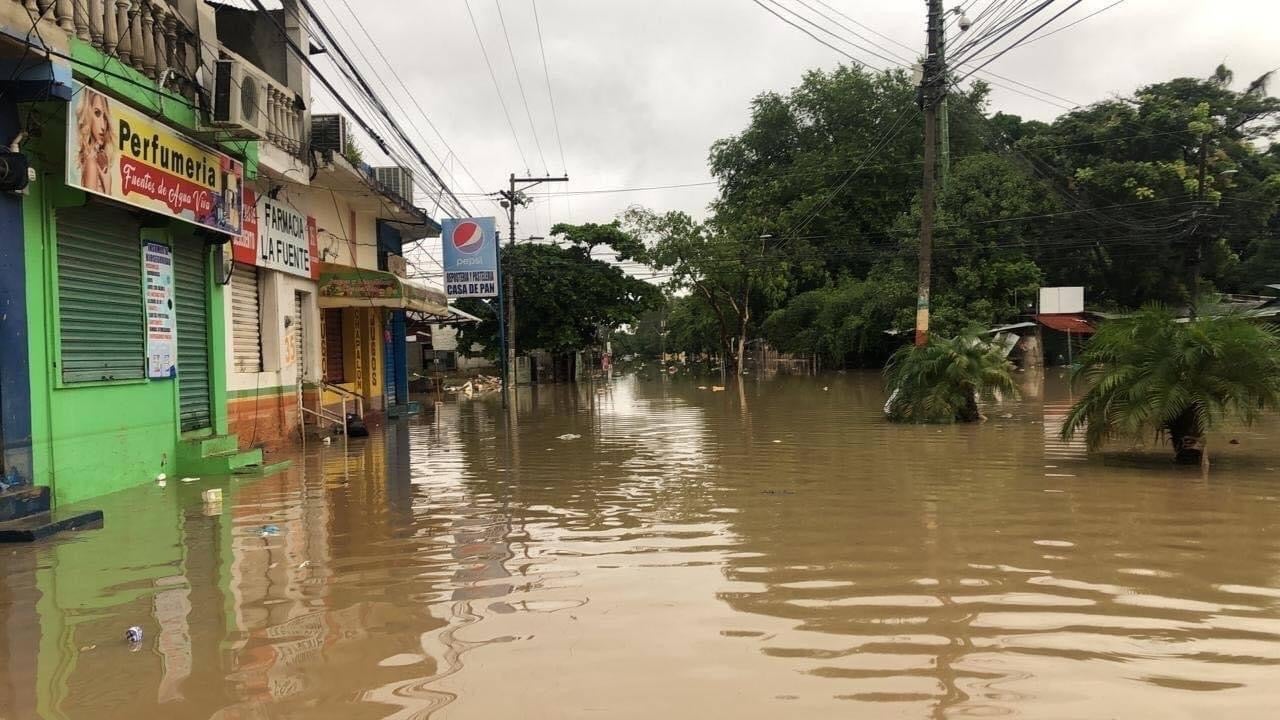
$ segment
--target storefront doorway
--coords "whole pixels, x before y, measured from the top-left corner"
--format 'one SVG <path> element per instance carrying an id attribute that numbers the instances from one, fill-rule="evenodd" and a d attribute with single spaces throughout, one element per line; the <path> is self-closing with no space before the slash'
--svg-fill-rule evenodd
<path id="1" fill-rule="evenodd" d="M 174 242 L 175 307 L 176 312 L 180 426 L 182 433 L 212 428 L 209 334 L 209 324 L 207 308 L 209 247 L 198 238 L 178 236 Z"/>

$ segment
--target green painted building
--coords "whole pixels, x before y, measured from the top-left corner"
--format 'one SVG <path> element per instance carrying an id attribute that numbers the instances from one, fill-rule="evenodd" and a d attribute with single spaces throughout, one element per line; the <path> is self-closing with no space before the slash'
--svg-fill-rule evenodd
<path id="1" fill-rule="evenodd" d="M 223 474 L 261 465 L 261 451 L 238 452 L 236 437 L 227 435 L 225 302 L 231 238 L 239 233 L 242 185 L 256 173 L 257 142 L 216 142 L 199 110 L 196 61 L 200 36 L 177 34 L 169 42 L 159 33 L 148 50 L 122 61 L 119 47 L 109 54 L 101 41 L 66 37 L 66 52 L 53 52 L 72 72 L 70 100 L 46 100 L 21 106 L 27 137 L 22 149 L 31 163 L 33 178 L 21 202 L 30 397 L 31 483 L 52 488 L 54 505 L 73 503 L 155 480 L 160 476 Z"/>

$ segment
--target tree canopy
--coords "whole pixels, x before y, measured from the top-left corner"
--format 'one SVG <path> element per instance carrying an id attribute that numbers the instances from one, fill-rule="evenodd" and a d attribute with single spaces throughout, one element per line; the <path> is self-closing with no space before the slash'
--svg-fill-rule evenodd
<path id="1" fill-rule="evenodd" d="M 1040 286 L 1083 285 L 1091 305 L 1132 309 L 1152 299 L 1180 305 L 1207 291 L 1254 292 L 1280 280 L 1280 149 L 1272 140 L 1280 124 L 1280 101 L 1266 95 L 1268 77 L 1237 84 L 1228 69 L 1220 66 L 1206 78 L 1176 78 L 1071 111 L 1047 123 L 989 111 L 982 83 L 950 96 L 951 166 L 937 198 L 932 323 L 937 334 L 955 334 L 971 323 L 992 325 L 1025 317 Z M 659 270 L 673 295 L 668 336 L 682 334 L 681 322 L 715 327 L 716 349 L 732 362 L 744 338 L 763 336 L 779 350 L 818 354 L 834 365 L 880 365 L 899 341 L 888 332 L 913 326 L 922 145 L 915 89 L 906 74 L 845 67 L 809 73 L 788 93 L 763 93 L 752 102 L 749 122 L 742 132 L 713 143 L 708 163 L 721 188 L 703 223 L 681 213 L 628 212 L 623 226 L 646 247 L 636 255 Z"/>
<path id="2" fill-rule="evenodd" d="M 616 265 L 601 258 L 607 253 L 626 261 L 642 249 L 640 243 L 616 222 L 607 224 L 557 225 L 551 230 L 556 239 L 551 243 L 526 243 L 501 248 L 502 271 L 513 275 L 517 316 L 515 339 L 521 351 L 538 349 L 553 352 L 570 352 L 590 347 L 601 339 L 600 333 L 630 323 L 662 302 L 658 287 L 627 274 Z M 477 342 L 486 356 L 496 358 L 501 350 L 496 303 L 471 300 L 460 303 L 461 308 L 481 318 L 482 323 L 459 330 L 459 347 L 470 347 Z"/>

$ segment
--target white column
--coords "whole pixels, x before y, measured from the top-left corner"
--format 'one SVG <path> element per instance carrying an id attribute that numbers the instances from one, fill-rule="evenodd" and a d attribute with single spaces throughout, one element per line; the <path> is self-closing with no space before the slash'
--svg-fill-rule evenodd
<path id="1" fill-rule="evenodd" d="M 87 0 L 88 14 L 88 27 L 89 39 L 93 46 L 102 49 L 104 44 L 104 22 L 106 14 L 103 0 Z"/>
<path id="2" fill-rule="evenodd" d="M 132 34 L 130 29 L 132 0 L 114 0 L 117 8 L 117 25 L 119 34 L 117 52 L 117 56 L 123 63 L 128 64 L 132 59 Z"/>

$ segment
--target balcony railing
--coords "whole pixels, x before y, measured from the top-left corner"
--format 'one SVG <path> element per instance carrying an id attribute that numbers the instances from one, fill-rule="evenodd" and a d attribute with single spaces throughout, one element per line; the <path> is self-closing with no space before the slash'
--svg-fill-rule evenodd
<path id="1" fill-rule="evenodd" d="M 172 75 L 188 81 L 177 87 L 186 95 L 193 91 L 200 56 L 198 36 L 184 22 L 172 3 L 167 0 L 10 0 L 23 5 L 32 16 L 43 18 L 41 22 L 51 23 L 137 70 L 150 79 L 169 87 Z"/>

